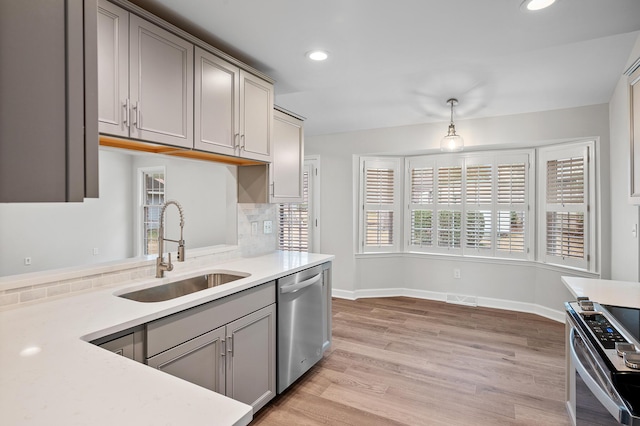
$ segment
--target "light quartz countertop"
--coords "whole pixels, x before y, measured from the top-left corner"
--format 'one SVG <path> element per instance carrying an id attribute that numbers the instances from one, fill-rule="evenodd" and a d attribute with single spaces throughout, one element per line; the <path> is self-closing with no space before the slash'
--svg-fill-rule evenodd
<path id="1" fill-rule="evenodd" d="M 162 279 L 150 278 L 103 289 L 0 311 L 0 425 L 104 425 L 125 424 L 148 425 L 246 425 L 252 420 L 252 407 L 100 348 L 88 342 L 270 281 L 282 276 L 332 260 L 335 256 L 309 253 L 276 252 L 262 256 L 239 259 L 206 267 L 189 268 L 188 262 L 178 265 Z M 133 290 L 166 283 L 202 274 L 210 271 L 236 271 L 251 274 L 243 279 L 164 302 L 141 303 L 114 296 Z"/>
<path id="2" fill-rule="evenodd" d="M 592 301 L 602 304 L 618 306 L 636 308 L 640 309 L 640 282 L 634 282 L 621 281 L 598 279 L 592 279 L 576 277 L 566 277 L 562 276 L 562 281 L 572 294 L 576 297 L 587 297 Z"/>

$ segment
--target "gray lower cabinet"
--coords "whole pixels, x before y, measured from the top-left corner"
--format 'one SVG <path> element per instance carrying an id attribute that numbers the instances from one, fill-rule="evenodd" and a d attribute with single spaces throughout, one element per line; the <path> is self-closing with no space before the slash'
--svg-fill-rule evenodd
<path id="1" fill-rule="evenodd" d="M 255 412 L 263 406 L 276 395 L 276 328 L 275 283 L 271 282 L 146 324 L 146 363 L 150 366 L 253 406 Z"/>
<path id="2" fill-rule="evenodd" d="M 102 348 L 124 357 L 140 362 L 144 362 L 144 332 L 142 327 L 136 327 L 138 328 L 128 330 L 101 338 L 90 343 L 92 343 Z"/>
<path id="3" fill-rule="evenodd" d="M 53 202 L 82 201 L 86 197 L 98 197 L 97 63 L 96 54 L 96 0 L 1 0 L 0 5 L 0 27 L 3 35 L 0 39 L 0 180 L 0 202 Z"/>

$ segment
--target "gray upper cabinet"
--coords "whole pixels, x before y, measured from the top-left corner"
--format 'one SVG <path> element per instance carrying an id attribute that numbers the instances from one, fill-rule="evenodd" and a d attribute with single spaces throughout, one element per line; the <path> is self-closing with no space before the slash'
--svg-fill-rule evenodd
<path id="1" fill-rule="evenodd" d="M 239 68 L 196 46 L 195 53 L 195 136 L 194 148 L 227 155 L 237 155 L 239 146 L 239 106 L 240 72 Z"/>
<path id="2" fill-rule="evenodd" d="M 100 91 L 99 116 L 101 132 L 171 145 L 193 148 L 193 45 L 156 25 L 107 2 L 100 1 L 100 18 L 98 44 Z"/>
<path id="3" fill-rule="evenodd" d="M 2 0 L 0 4 L 0 27 L 6 36 L 0 38 L 0 61 L 3 67 L 0 76 L 0 202 L 50 202 L 81 201 L 86 197 L 98 197 L 97 73 L 96 44 L 96 2 L 88 0 Z"/>
<path id="4" fill-rule="evenodd" d="M 271 149 L 272 131 L 273 85 L 202 49 L 195 47 L 195 148 L 225 155 L 233 155 L 266 162 L 271 161 L 272 155 Z"/>
<path id="5" fill-rule="evenodd" d="M 271 165 L 271 193 L 270 202 L 275 203 L 303 202 L 303 178 L 304 142 L 303 121 L 279 110 L 275 110 L 273 124 L 273 161 Z"/>
<path id="6" fill-rule="evenodd" d="M 240 156 L 261 161 L 270 162 L 272 158 L 271 144 L 272 136 L 273 108 L 273 85 L 241 69 L 240 76 Z"/>

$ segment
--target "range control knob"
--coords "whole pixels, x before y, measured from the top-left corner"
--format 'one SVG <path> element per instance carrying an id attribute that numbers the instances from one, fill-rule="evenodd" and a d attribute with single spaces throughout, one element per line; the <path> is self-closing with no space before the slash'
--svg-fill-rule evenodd
<path id="1" fill-rule="evenodd" d="M 622 357 L 626 353 L 632 353 L 636 352 L 636 349 L 634 344 L 625 342 L 615 342 L 615 348 L 618 355 L 618 356 Z"/>
<path id="2" fill-rule="evenodd" d="M 624 353 L 623 358 L 624 362 L 626 366 L 632 369 L 640 369 L 640 352 L 634 352 L 630 353 Z"/>
<path id="3" fill-rule="evenodd" d="M 578 304 L 583 311 L 594 311 L 594 306 L 592 301 L 586 300 L 582 300 L 578 302 Z"/>

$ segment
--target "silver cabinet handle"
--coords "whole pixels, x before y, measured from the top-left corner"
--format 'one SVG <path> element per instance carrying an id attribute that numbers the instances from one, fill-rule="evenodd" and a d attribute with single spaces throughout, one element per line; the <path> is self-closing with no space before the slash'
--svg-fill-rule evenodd
<path id="1" fill-rule="evenodd" d="M 280 290 L 281 294 L 292 293 L 298 291 L 304 288 L 312 285 L 316 283 L 320 280 L 322 276 L 322 272 L 309 279 L 303 281 L 299 283 L 285 286 L 281 287 Z"/>
<path id="2" fill-rule="evenodd" d="M 242 142 L 240 147 L 240 151 L 246 150 L 246 148 L 245 135 L 243 135 L 245 134 L 241 135 L 241 142 Z"/>
<path id="3" fill-rule="evenodd" d="M 139 102 L 136 102 L 134 106 L 132 107 L 135 112 L 134 115 L 134 119 L 133 126 L 136 126 L 134 127 L 139 128 L 139 119 L 140 107 Z"/>
<path id="4" fill-rule="evenodd" d="M 227 352 L 231 354 L 232 358 L 234 354 L 234 349 L 233 336 L 227 336 L 227 340 L 231 342 L 230 349 L 229 347 Z"/>
<path id="5" fill-rule="evenodd" d="M 233 144 L 234 151 L 240 148 L 239 139 L 240 136 L 239 133 L 235 133 L 237 134 L 234 134 L 234 146 Z"/>
<path id="6" fill-rule="evenodd" d="M 128 98 L 127 98 L 123 104 L 124 111 L 123 118 L 123 122 L 126 127 L 129 127 L 130 123 L 129 117 L 130 113 L 130 102 Z"/>

